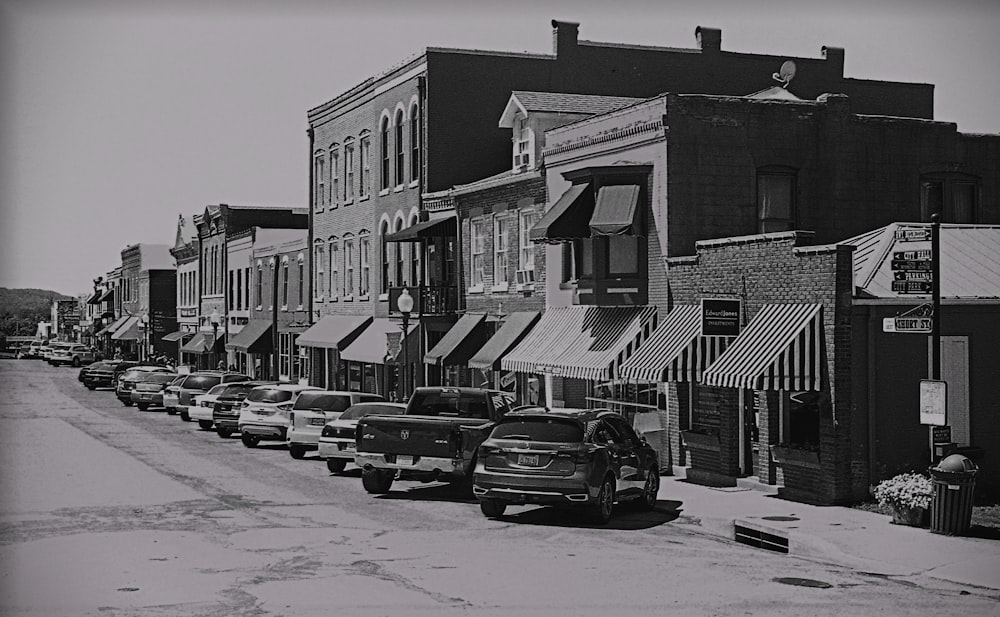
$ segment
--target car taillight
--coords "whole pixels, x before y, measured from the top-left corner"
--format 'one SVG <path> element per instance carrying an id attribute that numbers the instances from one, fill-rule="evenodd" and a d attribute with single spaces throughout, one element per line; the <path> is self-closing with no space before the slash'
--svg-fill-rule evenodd
<path id="1" fill-rule="evenodd" d="M 245 400 L 242 403 L 242 407 L 246 407 L 244 408 L 250 407 L 250 402 Z"/>
<path id="2" fill-rule="evenodd" d="M 281 403 L 283 404 L 278 404 L 276 407 L 277 410 L 283 412 L 287 412 L 291 410 L 294 404 L 290 403 Z"/>
<path id="3" fill-rule="evenodd" d="M 290 412 L 289 415 L 289 424 L 292 425 L 294 424 L 294 416 L 295 416 L 294 412 Z"/>
<path id="4" fill-rule="evenodd" d="M 324 426 L 321 433 L 321 437 L 334 437 L 337 431 L 332 427 L 328 426 Z"/>

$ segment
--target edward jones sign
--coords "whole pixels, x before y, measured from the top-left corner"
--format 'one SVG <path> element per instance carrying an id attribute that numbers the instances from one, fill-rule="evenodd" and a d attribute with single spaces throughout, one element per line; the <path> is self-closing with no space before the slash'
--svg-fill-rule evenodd
<path id="1" fill-rule="evenodd" d="M 702 303 L 702 336 L 739 336 L 740 326 L 741 300 L 737 299 L 703 298 Z"/>

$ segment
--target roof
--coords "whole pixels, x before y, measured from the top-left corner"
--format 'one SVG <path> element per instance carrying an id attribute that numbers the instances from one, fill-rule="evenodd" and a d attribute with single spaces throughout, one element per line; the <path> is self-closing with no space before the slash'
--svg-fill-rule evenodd
<path id="1" fill-rule="evenodd" d="M 589 115 L 598 115 L 645 100 L 641 98 L 599 95 L 528 91 L 513 91 L 499 121 L 499 127 L 510 127 L 517 112 L 527 115 L 533 112 Z"/>
<path id="2" fill-rule="evenodd" d="M 940 224 L 941 276 L 941 298 L 966 299 L 1000 299 L 1000 225 Z M 854 283 L 856 296 L 872 298 L 904 298 L 917 301 L 931 294 L 902 294 L 892 290 L 897 271 L 892 269 L 894 253 L 908 253 L 902 261 L 918 261 L 929 259 L 930 240 L 913 240 L 914 234 L 918 237 L 926 230 L 929 235 L 930 223 L 893 223 L 886 226 L 843 241 L 837 244 L 854 246 Z M 911 239 L 905 240 L 896 237 L 908 235 Z"/>

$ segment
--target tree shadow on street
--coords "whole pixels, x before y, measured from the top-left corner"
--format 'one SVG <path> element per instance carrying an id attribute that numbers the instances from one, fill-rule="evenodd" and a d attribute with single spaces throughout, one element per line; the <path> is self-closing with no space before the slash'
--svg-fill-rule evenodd
<path id="1" fill-rule="evenodd" d="M 392 490 L 388 493 L 375 496 L 379 499 L 396 500 L 431 501 L 476 504 L 477 500 L 458 485 L 437 482 L 428 484 L 409 485 L 407 481 L 397 482 L 393 484 Z"/>
<path id="2" fill-rule="evenodd" d="M 531 509 L 511 513 L 509 506 L 508 513 L 499 519 L 503 521 L 531 525 L 632 531 L 652 528 L 676 520 L 680 515 L 682 502 L 671 500 L 658 500 L 656 507 L 651 510 L 644 510 L 628 502 L 616 504 L 611 521 L 605 525 L 592 521 L 585 508 L 563 508 L 544 506 L 527 506 Z M 511 506 L 516 509 L 523 506 Z"/>

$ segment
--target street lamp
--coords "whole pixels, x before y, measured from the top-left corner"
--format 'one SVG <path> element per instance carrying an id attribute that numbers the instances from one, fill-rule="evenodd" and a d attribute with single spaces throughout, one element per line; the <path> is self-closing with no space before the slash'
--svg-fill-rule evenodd
<path id="1" fill-rule="evenodd" d="M 414 300 L 406 288 L 403 288 L 401 293 L 397 300 L 397 307 L 402 316 L 403 357 L 404 357 L 401 367 L 403 371 L 402 380 L 402 387 L 403 401 L 407 400 L 407 379 L 406 375 L 409 371 L 408 356 L 408 342 L 407 338 L 408 328 L 411 311 L 413 310 Z"/>
<path id="2" fill-rule="evenodd" d="M 143 335 L 144 335 L 145 359 L 148 360 L 150 354 L 151 340 L 151 335 L 149 325 L 149 316 L 147 313 L 143 313 L 140 319 L 142 325 Z"/>
<path id="3" fill-rule="evenodd" d="M 210 316 L 210 323 L 212 327 L 213 333 L 213 341 L 212 345 L 213 349 L 213 358 L 215 358 L 217 354 L 215 352 L 215 347 L 217 340 L 217 334 L 221 321 L 221 317 L 216 307 L 212 312 Z"/>

